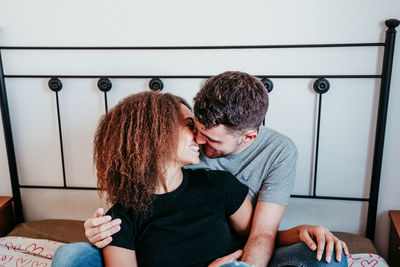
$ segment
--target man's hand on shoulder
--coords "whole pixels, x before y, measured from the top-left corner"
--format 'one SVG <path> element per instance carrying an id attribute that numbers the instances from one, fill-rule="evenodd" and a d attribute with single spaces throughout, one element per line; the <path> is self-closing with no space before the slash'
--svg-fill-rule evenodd
<path id="1" fill-rule="evenodd" d="M 102 208 L 98 208 L 92 217 L 86 220 L 84 224 L 85 230 L 85 234 L 90 243 L 98 248 L 103 248 L 109 244 L 112 240 L 111 236 L 120 230 L 120 226 L 121 220 L 119 219 L 112 220 L 111 216 L 108 215 L 103 217 L 104 211 Z"/>

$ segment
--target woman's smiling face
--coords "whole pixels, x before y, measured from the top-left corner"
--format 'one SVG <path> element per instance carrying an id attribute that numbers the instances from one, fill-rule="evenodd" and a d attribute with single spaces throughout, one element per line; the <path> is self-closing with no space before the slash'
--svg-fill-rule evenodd
<path id="1" fill-rule="evenodd" d="M 181 103 L 181 112 L 183 119 L 180 123 L 179 128 L 180 126 L 180 131 L 176 159 L 178 164 L 182 166 L 189 165 L 194 165 L 199 163 L 199 146 L 196 142 L 194 138 L 194 133 L 195 127 L 193 119 L 193 115 L 189 108 Z"/>

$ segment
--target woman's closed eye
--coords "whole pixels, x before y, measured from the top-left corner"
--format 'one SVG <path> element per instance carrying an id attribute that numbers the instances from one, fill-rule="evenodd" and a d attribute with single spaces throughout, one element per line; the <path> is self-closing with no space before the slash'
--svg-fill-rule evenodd
<path id="1" fill-rule="evenodd" d="M 195 129 L 195 125 L 193 119 L 189 118 L 187 118 L 185 122 L 185 126 L 189 127 L 189 130 L 190 128 L 193 132 Z"/>

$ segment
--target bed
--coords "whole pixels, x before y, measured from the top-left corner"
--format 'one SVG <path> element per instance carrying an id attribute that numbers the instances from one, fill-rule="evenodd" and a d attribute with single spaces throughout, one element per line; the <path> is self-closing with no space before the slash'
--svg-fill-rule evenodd
<path id="1" fill-rule="evenodd" d="M 398 20 L 392 19 L 385 22 L 387 28 L 385 42 L 377 43 L 310 44 L 290 45 L 226 46 L 111 47 L 55 47 L 1 46 L 0 63 L 1 109 L 14 203 L 15 219 L 18 224 L 7 236 L 0 239 L 0 266 L 8 266 L 12 264 L 46 266 L 51 262 L 52 254 L 59 245 L 72 242 L 87 241 L 84 235 L 83 221 L 59 219 L 25 221 L 24 217 L 22 195 L 30 190 L 46 190 L 95 191 L 94 186 L 71 185 L 68 181 L 68 168 L 66 161 L 66 142 L 63 138 L 65 124 L 61 121 L 62 105 L 60 92 L 65 81 L 75 79 L 83 80 L 88 79 L 95 81 L 104 104 L 102 108 L 106 113 L 110 105 L 110 92 L 115 81 L 127 79 L 148 81 L 148 89 L 161 92 L 169 80 L 206 79 L 212 75 L 185 74 L 161 75 L 155 70 L 155 74 L 139 74 L 141 75 L 107 73 L 95 74 L 28 73 L 7 74 L 7 52 L 24 54 L 37 51 L 47 51 L 61 54 L 67 51 L 78 51 L 79 55 L 95 52 L 105 53 L 117 51 L 130 51 L 147 54 L 169 51 L 189 53 L 193 51 L 212 51 L 212 53 L 246 51 L 282 49 L 286 50 L 301 51 L 305 49 L 320 49 L 326 53 L 331 49 L 347 47 L 355 48 L 376 47 L 383 48 L 383 53 L 379 54 L 377 65 L 381 67 L 381 74 L 344 74 L 340 75 L 324 74 L 307 74 L 303 75 L 291 74 L 283 75 L 252 73 L 261 79 L 270 93 L 274 88 L 274 81 L 282 79 L 290 80 L 313 79 L 312 88 L 317 99 L 314 117 L 313 148 L 313 170 L 309 193 L 305 194 L 293 193 L 292 198 L 312 200 L 333 200 L 345 203 L 360 202 L 367 205 L 365 235 L 354 234 L 343 232 L 335 232 L 336 235 L 347 243 L 352 254 L 348 261 L 353 266 L 385 266 L 384 260 L 379 257 L 372 242 L 374 238 L 382 157 L 393 57 L 396 28 L 399 24 Z M 368 174 L 370 179 L 367 197 L 334 195 L 325 194 L 318 191 L 317 181 L 320 177 L 319 167 L 324 166 L 321 162 L 321 122 L 323 118 L 321 112 L 324 95 L 329 91 L 331 79 L 345 80 L 354 79 L 374 79 L 378 81 L 379 97 L 378 106 L 373 110 L 376 114 L 376 122 L 367 128 L 374 128 L 374 141 Z M 8 97 L 13 92 L 7 88 L 13 88 L 12 81 L 25 79 L 45 80 L 46 84 L 40 84 L 49 89 L 55 101 L 52 117 L 58 126 L 58 131 L 53 133 L 58 141 L 59 159 L 59 166 L 62 182 L 49 184 L 26 180 L 21 184 L 21 159 L 18 160 L 19 137 L 15 140 L 14 122 L 11 115 Z M 5 61 L 1 56 L 6 54 Z M 33 258 L 23 258 L 31 255 Z M 18 254 L 6 254 L 12 252 Z"/>

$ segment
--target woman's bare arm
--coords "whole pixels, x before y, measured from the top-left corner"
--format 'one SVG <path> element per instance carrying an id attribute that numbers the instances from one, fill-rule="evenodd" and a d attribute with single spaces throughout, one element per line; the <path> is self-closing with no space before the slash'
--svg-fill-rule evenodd
<path id="1" fill-rule="evenodd" d="M 119 247 L 108 245 L 110 246 L 106 246 L 103 250 L 103 254 L 106 267 L 115 267 L 113 266 L 120 267 L 128 266 L 131 267 L 138 267 L 137 263 L 136 254 L 134 250 L 131 250 Z"/>
<path id="2" fill-rule="evenodd" d="M 238 210 L 232 215 L 229 218 L 233 227 L 239 235 L 243 236 L 244 237 L 248 237 L 251 227 L 253 211 L 253 207 L 251 202 L 248 196 L 247 195 L 244 201 Z"/>

